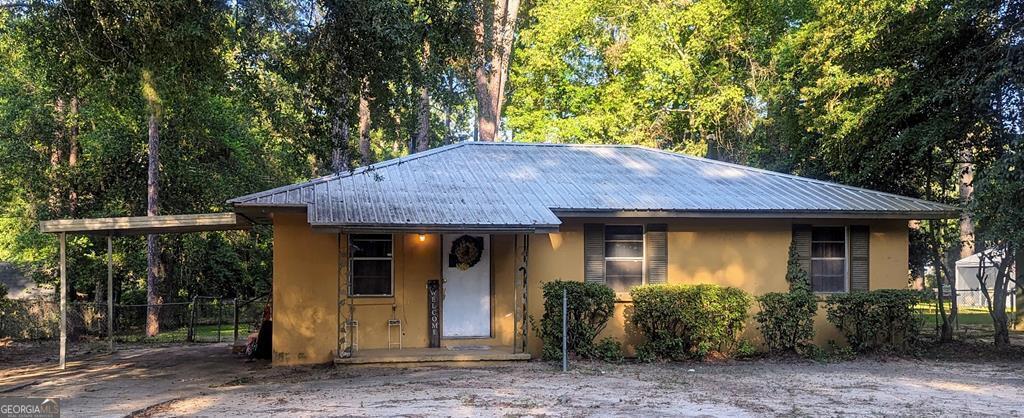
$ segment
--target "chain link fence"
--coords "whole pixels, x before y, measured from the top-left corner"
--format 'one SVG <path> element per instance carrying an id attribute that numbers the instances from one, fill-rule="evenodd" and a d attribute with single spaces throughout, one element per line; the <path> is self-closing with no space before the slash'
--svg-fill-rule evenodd
<path id="1" fill-rule="evenodd" d="M 192 302 L 172 302 L 156 305 L 161 331 L 154 337 L 146 337 L 146 318 L 150 305 L 140 304 L 114 304 L 114 338 L 116 342 L 228 342 L 246 339 L 249 333 L 258 329 L 268 297 L 263 296 L 247 300 L 226 299 L 213 297 L 195 297 Z M 16 300 L 2 299 L 0 303 L 0 338 L 10 338 L 14 340 L 55 340 L 59 337 L 60 307 L 58 302 L 39 300 Z M 67 320 L 68 338 L 71 343 L 104 340 L 108 337 L 107 305 L 103 303 L 85 302 L 73 302 L 67 304 Z"/>
<path id="2" fill-rule="evenodd" d="M 994 330 L 992 319 L 989 313 L 987 300 L 981 289 L 959 289 L 955 291 L 957 303 L 957 312 L 952 318 L 952 325 L 955 333 L 965 336 L 976 336 L 991 335 Z M 934 289 L 929 299 L 918 305 L 918 313 L 925 323 L 924 331 L 933 331 L 938 334 L 941 323 L 941 318 L 939 314 L 937 293 Z M 1014 292 L 1007 296 L 1006 310 L 1010 325 L 1016 324 L 1018 318 L 1021 313 L 1017 311 L 1017 296 Z M 951 299 L 952 293 L 947 289 L 943 295 L 944 303 L 944 309 L 947 315 L 951 312 L 952 303 Z"/>

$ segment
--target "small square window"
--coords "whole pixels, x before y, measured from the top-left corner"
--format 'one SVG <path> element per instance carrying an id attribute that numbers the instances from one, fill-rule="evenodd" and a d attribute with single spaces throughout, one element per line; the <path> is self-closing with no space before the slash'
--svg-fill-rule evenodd
<path id="1" fill-rule="evenodd" d="M 392 249 L 393 243 L 392 236 L 388 234 L 359 234 L 350 236 L 350 258 L 351 262 L 350 275 L 351 279 L 349 292 L 351 296 L 391 296 L 393 284 L 392 275 L 393 256 Z"/>

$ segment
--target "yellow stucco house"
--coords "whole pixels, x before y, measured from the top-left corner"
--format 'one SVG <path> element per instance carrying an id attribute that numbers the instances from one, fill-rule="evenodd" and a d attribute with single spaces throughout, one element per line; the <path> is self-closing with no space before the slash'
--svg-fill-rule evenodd
<path id="1" fill-rule="evenodd" d="M 906 287 L 908 272 L 908 220 L 956 217 L 957 208 L 932 202 L 640 147 L 464 142 L 318 179 L 231 199 L 235 212 L 253 221 L 273 224 L 273 364 L 346 363 L 388 354 L 391 359 L 521 359 L 538 355 L 542 343 L 534 336 L 529 318 L 542 315 L 541 283 L 556 279 L 604 282 L 620 293 L 616 314 L 605 332 L 622 340 L 628 352 L 636 343 L 630 339 L 623 310 L 629 305 L 628 288 L 647 283 L 712 283 L 737 287 L 755 295 L 787 289 L 785 277 L 788 247 L 795 242 L 816 291 L 823 293 Z M 818 339 L 836 338 L 834 332 L 819 314 Z M 746 335 L 755 341 L 760 337 L 751 323 Z"/>

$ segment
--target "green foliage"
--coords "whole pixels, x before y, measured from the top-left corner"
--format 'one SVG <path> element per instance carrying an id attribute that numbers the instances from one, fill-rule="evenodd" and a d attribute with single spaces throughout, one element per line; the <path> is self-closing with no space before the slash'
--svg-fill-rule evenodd
<path id="1" fill-rule="evenodd" d="M 682 5 L 670 2 L 638 4 L 606 0 L 552 0 L 533 3 L 525 26 L 520 32 L 510 78 L 512 89 L 507 125 L 521 141 L 623 143 L 662 147 L 703 155 L 715 148 L 725 148 L 751 131 L 756 114 L 756 83 L 747 81 L 759 75 L 761 61 L 759 41 L 750 35 L 771 35 L 752 30 L 750 22 L 758 20 L 762 11 L 745 3 L 722 0 L 693 2 Z"/>
<path id="2" fill-rule="evenodd" d="M 768 293 L 756 298 L 760 309 L 754 316 L 769 351 L 778 353 L 785 352 L 798 352 L 810 344 L 814 336 L 814 317 L 817 311 L 817 298 L 811 290 L 807 273 L 801 269 L 795 245 L 790 246 L 786 278 L 790 288 L 789 293 Z"/>
<path id="3" fill-rule="evenodd" d="M 827 298 L 827 319 L 841 331 L 852 349 L 857 352 L 881 351 L 900 353 L 908 353 L 916 348 L 922 321 L 915 313 L 915 306 L 922 300 L 922 293 L 918 291 L 898 289 L 882 289 L 866 292 L 836 293 Z"/>
<path id="4" fill-rule="evenodd" d="M 8 288 L 0 282 L 0 339 L 11 338 L 18 340 L 47 338 L 52 336 L 52 330 L 56 328 L 58 317 L 54 306 L 27 300 L 13 300 L 8 297 Z"/>
<path id="5" fill-rule="evenodd" d="M 734 356 L 740 359 L 747 359 L 752 358 L 758 355 L 758 349 L 754 344 L 747 340 L 743 339 L 744 340 L 740 340 L 735 349 Z"/>
<path id="6" fill-rule="evenodd" d="M 617 340 L 611 337 L 604 337 L 594 347 L 595 358 L 605 361 L 614 363 L 621 362 L 624 358 L 621 343 Z"/>
<path id="7" fill-rule="evenodd" d="M 650 285 L 634 287 L 630 292 L 634 302 L 632 310 L 629 314 L 629 321 L 646 340 L 637 349 L 638 358 L 643 361 L 658 359 L 676 360 L 690 358 L 703 358 L 713 353 L 729 354 L 733 348 L 748 316 L 751 297 L 740 289 L 705 284 L 701 285 Z"/>
<path id="8" fill-rule="evenodd" d="M 571 355 L 592 359 L 597 359 L 621 356 L 621 348 L 610 346 L 614 341 L 604 340 L 595 345 L 595 340 L 605 326 L 614 311 L 615 294 L 610 288 L 602 284 L 582 282 L 555 280 L 543 284 L 544 312 L 540 322 L 534 324 L 535 331 L 543 342 L 542 358 L 546 360 L 556 360 L 562 357 L 562 329 L 563 289 L 567 294 L 567 349 Z"/>

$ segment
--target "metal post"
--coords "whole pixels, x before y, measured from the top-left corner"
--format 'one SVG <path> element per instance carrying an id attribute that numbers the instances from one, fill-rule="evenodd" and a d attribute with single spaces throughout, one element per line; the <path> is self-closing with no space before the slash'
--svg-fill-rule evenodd
<path id="1" fill-rule="evenodd" d="M 562 330 L 562 372 L 568 371 L 567 339 L 567 289 L 563 288 Z"/>
<path id="2" fill-rule="evenodd" d="M 194 296 L 190 305 L 190 317 L 189 328 L 187 334 L 187 342 L 194 342 L 195 314 L 197 296 Z"/>
<path id="3" fill-rule="evenodd" d="M 61 370 L 66 369 L 66 353 L 67 331 L 67 299 L 66 256 L 66 233 L 61 232 L 59 238 L 59 249 L 60 293 L 60 331 L 59 366 Z"/>
<path id="4" fill-rule="evenodd" d="M 114 319 L 113 296 L 113 278 L 112 255 L 112 239 L 109 234 L 107 237 L 107 308 L 108 340 L 108 348 L 111 353 L 114 351 Z"/>
<path id="5" fill-rule="evenodd" d="M 237 342 L 238 338 L 239 330 L 239 310 L 237 297 L 233 299 L 233 343 Z"/>
<path id="6" fill-rule="evenodd" d="M 221 342 L 222 314 L 223 308 L 222 299 L 217 301 L 218 306 L 217 327 L 217 343 Z"/>

